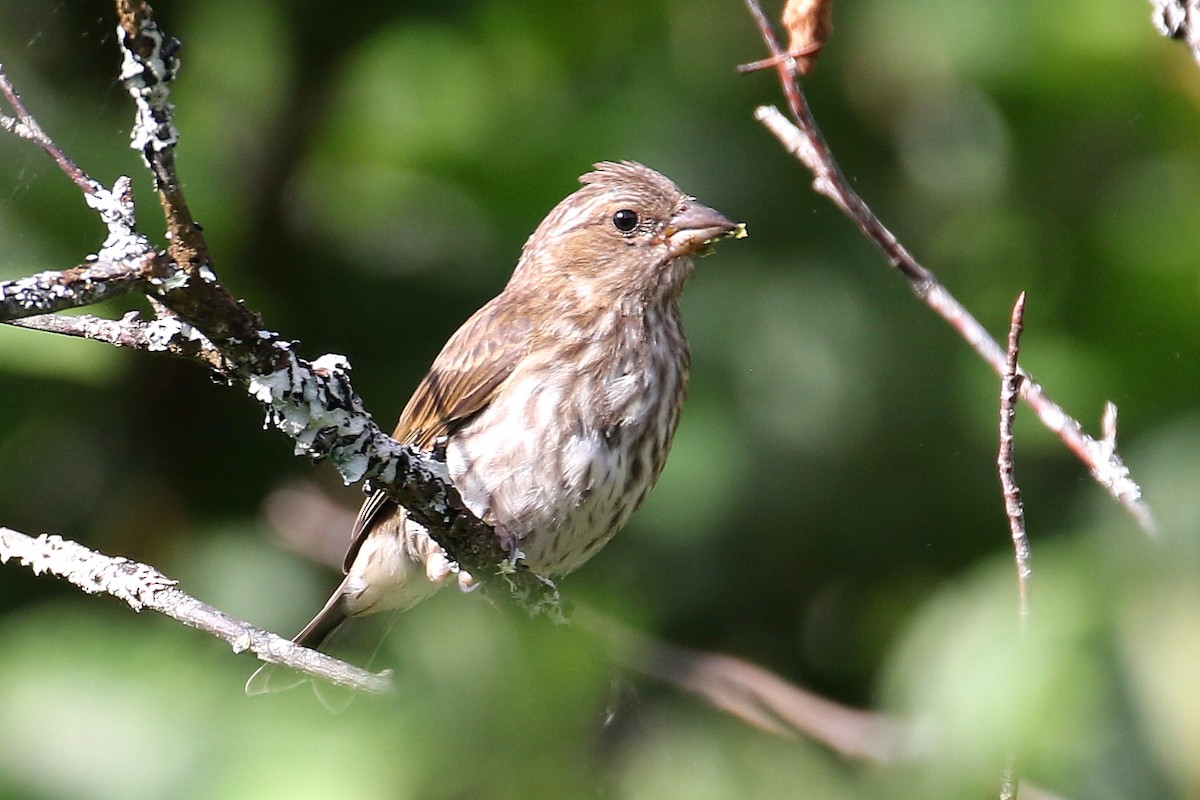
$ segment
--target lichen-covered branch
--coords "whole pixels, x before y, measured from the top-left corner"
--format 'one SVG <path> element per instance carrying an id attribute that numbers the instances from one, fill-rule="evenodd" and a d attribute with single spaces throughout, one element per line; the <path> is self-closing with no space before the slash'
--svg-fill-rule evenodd
<path id="1" fill-rule="evenodd" d="M 329 459 L 347 483 L 366 481 L 369 490 L 381 489 L 403 505 L 465 570 L 503 591 L 497 596 L 515 598 L 530 612 L 561 618 L 560 600 L 554 586 L 519 563 L 515 568 L 493 531 L 464 506 L 440 461 L 392 439 L 376 425 L 349 383 L 349 364 L 340 356 L 327 355 L 309 363 L 295 352 L 294 343 L 267 329 L 259 316 L 239 301 L 218 280 L 201 227 L 193 219 L 177 174 L 174 153 L 179 138 L 173 122 L 168 89 L 178 70 L 178 43 L 162 34 L 145 2 L 117 0 L 118 38 L 123 57 L 121 76 L 137 107 L 131 142 L 151 171 L 167 225 L 167 248 L 161 254 L 137 231 L 129 178 L 118 178 L 111 190 L 96 182 L 66 156 L 43 131 L 0 69 L 0 91 L 14 113 L 0 116 L 0 127 L 37 143 L 79 187 L 88 206 L 97 212 L 109 233 L 96 255 L 79 268 L 0 283 L 0 321 L 27 317 L 23 326 L 149 350 L 159 350 L 204 362 L 230 384 L 240 386 L 266 407 L 267 420 L 294 440 L 296 453 L 316 460 Z M 130 315 L 118 320 L 52 317 L 47 312 L 88 305 L 131 290 L 145 294 L 159 316 L 149 323 Z"/>
<path id="2" fill-rule="evenodd" d="M 389 693 L 391 684 L 387 674 L 375 674 L 296 644 L 270 632 L 264 631 L 198 600 L 177 588 L 176 583 L 152 567 L 120 557 L 111 557 L 57 536 L 42 535 L 35 538 L 8 528 L 0 527 L 0 565 L 14 559 L 38 574 L 50 574 L 66 580 L 89 594 L 104 593 L 120 599 L 136 611 L 151 609 L 223 640 L 237 653 L 251 651 L 264 661 L 280 664 L 333 683 L 376 694 Z"/>
<path id="3" fill-rule="evenodd" d="M 131 349 L 168 352 L 176 356 L 201 362 L 219 373 L 223 371 L 224 363 L 219 351 L 199 332 L 173 315 L 150 321 L 141 320 L 137 312 L 130 312 L 119 320 L 108 319 L 91 315 L 70 316 L 51 314 L 38 315 L 9 321 L 12 326 L 88 339 Z"/>
<path id="4" fill-rule="evenodd" d="M 48 271 L 17 279 L 0 282 L 0 321 L 7 321 L 91 305 L 138 290 L 145 290 L 147 278 L 139 268 L 131 268 L 129 264 L 104 261 L 97 261 L 60 271 Z"/>
<path id="5" fill-rule="evenodd" d="M 365 480 L 369 489 L 382 489 L 409 510 L 411 516 L 429 529 L 431 535 L 460 565 L 473 575 L 500 577 L 509 591 L 529 613 L 561 617 L 561 602 L 554 585 L 520 564 L 511 568 L 508 553 L 491 529 L 467 509 L 450 481 L 444 463 L 391 438 L 373 422 L 349 383 L 349 366 L 341 356 L 325 355 L 310 365 L 296 357 L 286 343 L 276 340 L 275 345 L 284 355 L 284 366 L 268 375 L 252 375 L 246 380 L 249 392 L 267 407 L 269 421 L 294 440 L 296 453 L 316 459 L 329 458 L 348 483 Z"/>
<path id="6" fill-rule="evenodd" d="M 818 127 L 796 75 L 788 66 L 788 60 L 757 0 L 745 0 L 771 55 L 792 116 L 790 120 L 774 106 L 760 106 L 754 115 L 782 144 L 813 173 L 813 189 L 833 201 L 887 257 L 890 265 L 904 276 L 915 295 L 954 328 L 999 376 L 1005 368 L 1005 351 L 978 321 L 927 268 L 921 265 L 869 208 L 843 174 Z M 1147 533 L 1155 530 L 1153 515 L 1141 496 L 1141 491 L 1115 449 L 1115 433 L 1098 441 L 1086 433 L 1080 424 L 1049 398 L 1044 389 L 1022 369 L 1021 398 L 1034 410 L 1043 424 L 1060 438 L 1086 465 L 1094 478 L 1116 498 Z"/>
<path id="7" fill-rule="evenodd" d="M 194 222 L 176 173 L 174 152 L 179 138 L 172 121 L 169 87 L 178 70 L 178 43 L 162 34 L 145 2 L 117 0 L 120 40 L 124 56 L 122 77 L 138 109 L 132 140 L 153 173 L 166 220 L 172 258 L 188 279 L 157 293 L 158 300 L 199 331 L 220 351 L 228 366 L 227 377 L 244 385 L 267 409 L 269 421 L 296 441 L 296 453 L 316 459 L 329 458 L 348 483 L 366 480 L 370 488 L 384 489 L 429 530 L 432 537 L 463 567 L 477 576 L 502 576 L 512 592 L 531 612 L 559 614 L 559 599 L 553 585 L 523 567 L 509 569 L 507 554 L 492 530 L 465 507 L 449 481 L 444 466 L 427 455 L 394 441 L 373 422 L 349 383 L 349 364 L 340 356 L 325 356 L 310 364 L 296 356 L 290 342 L 267 330 L 261 321 L 217 281 L 202 230 Z"/>

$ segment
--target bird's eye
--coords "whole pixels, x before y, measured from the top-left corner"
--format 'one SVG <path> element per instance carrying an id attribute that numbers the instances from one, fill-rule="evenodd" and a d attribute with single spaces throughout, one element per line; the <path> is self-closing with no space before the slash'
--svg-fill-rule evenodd
<path id="1" fill-rule="evenodd" d="M 639 220 L 639 215 L 634 211 L 630 209 L 622 209 L 614 213 L 612 220 L 614 227 L 619 231 L 623 233 L 630 233 L 637 227 Z"/>

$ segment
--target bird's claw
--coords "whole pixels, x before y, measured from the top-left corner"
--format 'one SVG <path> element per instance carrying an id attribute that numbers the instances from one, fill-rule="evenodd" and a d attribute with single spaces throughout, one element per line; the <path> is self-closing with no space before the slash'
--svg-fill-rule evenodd
<path id="1" fill-rule="evenodd" d="M 497 526 L 496 534 L 500 544 L 507 554 L 507 558 L 499 566 L 499 573 L 505 575 L 515 573 L 518 562 L 525 558 L 524 552 L 520 549 L 517 536 Z"/>

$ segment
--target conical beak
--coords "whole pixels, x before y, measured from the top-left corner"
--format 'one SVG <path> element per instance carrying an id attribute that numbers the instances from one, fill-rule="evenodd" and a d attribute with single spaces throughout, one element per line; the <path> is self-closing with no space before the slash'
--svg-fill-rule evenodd
<path id="1" fill-rule="evenodd" d="M 663 231 L 672 258 L 695 253 L 717 239 L 732 235 L 740 237 L 744 235 L 744 225 L 734 223 L 717 211 L 701 204 L 690 198 L 671 218 Z"/>

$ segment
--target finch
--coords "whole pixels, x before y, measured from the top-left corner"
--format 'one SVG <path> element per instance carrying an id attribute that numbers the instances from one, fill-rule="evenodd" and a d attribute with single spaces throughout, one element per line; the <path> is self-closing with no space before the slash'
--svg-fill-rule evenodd
<path id="1" fill-rule="evenodd" d="M 393 438 L 426 451 L 441 449 L 451 478 L 468 509 L 494 528 L 535 573 L 553 577 L 574 571 L 596 553 L 620 530 L 654 485 L 664 465 L 678 422 L 689 373 L 689 353 L 677 303 L 693 268 L 693 257 L 717 238 L 744 234 L 744 228 L 687 195 L 664 175 L 635 162 L 601 162 L 579 179 L 583 185 L 550 211 L 525 244 L 514 273 L 502 292 L 469 318 L 449 340 L 403 410 Z M 319 613 L 293 640 L 307 647 L 322 647 L 353 617 L 410 608 L 453 578 L 465 589 L 473 582 L 403 508 L 378 491 L 364 503 L 353 526 L 343 581 Z M 279 688 L 265 666 L 246 684 L 249 694 Z"/>

